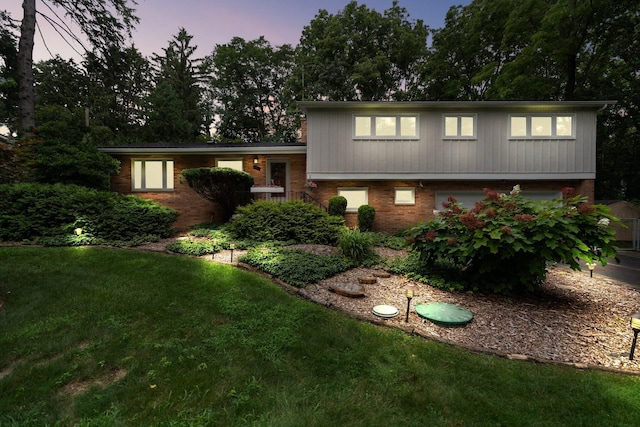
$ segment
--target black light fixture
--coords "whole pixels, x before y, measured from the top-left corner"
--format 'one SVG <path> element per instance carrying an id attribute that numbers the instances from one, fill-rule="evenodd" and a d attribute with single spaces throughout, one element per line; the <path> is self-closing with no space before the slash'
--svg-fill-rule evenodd
<path id="1" fill-rule="evenodd" d="M 415 288 L 413 285 L 409 285 L 405 287 L 407 300 L 407 307 L 406 314 L 405 323 L 407 323 L 409 319 L 409 315 L 411 299 L 415 296 L 414 293 Z"/>
<path id="2" fill-rule="evenodd" d="M 631 315 L 630 325 L 633 331 L 634 335 L 633 342 L 632 340 L 632 345 L 629 357 L 629 360 L 633 360 L 635 348 L 636 346 L 638 334 L 640 331 L 640 313 L 635 313 Z"/>

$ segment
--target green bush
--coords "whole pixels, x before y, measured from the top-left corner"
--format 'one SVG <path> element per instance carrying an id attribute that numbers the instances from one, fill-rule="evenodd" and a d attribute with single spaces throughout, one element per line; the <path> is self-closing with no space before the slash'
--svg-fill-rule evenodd
<path id="1" fill-rule="evenodd" d="M 357 229 L 346 229 L 340 234 L 339 245 L 343 255 L 355 262 L 356 264 L 373 265 L 379 258 L 376 252 L 375 252 L 372 239 L 369 233 L 364 233 Z"/>
<path id="2" fill-rule="evenodd" d="M 358 227 L 363 231 L 370 231 L 373 229 L 373 225 L 375 217 L 375 208 L 370 205 L 361 205 L 358 209 L 358 214 L 357 218 L 358 222 Z"/>
<path id="3" fill-rule="evenodd" d="M 317 255 L 305 251 L 282 248 L 274 248 L 264 251 L 260 248 L 255 248 L 250 250 L 244 255 L 240 257 L 240 261 L 255 267 L 276 277 L 290 285 L 298 287 L 303 287 L 309 284 L 317 282 L 347 270 L 356 266 L 349 259 L 338 253 L 328 256 Z"/>
<path id="4" fill-rule="evenodd" d="M 44 243 L 55 245 L 71 244 L 139 242 L 143 239 L 156 239 L 173 235 L 172 226 L 178 215 L 176 211 L 149 200 L 134 196 L 121 196 L 115 193 L 105 192 L 74 185 L 22 183 L 0 186 L 0 241 L 32 241 L 45 238 Z M 80 237 L 76 237 L 75 229 L 81 229 Z"/>
<path id="5" fill-rule="evenodd" d="M 329 199 L 328 210 L 328 214 L 333 216 L 337 216 L 344 217 L 345 215 L 347 205 L 348 201 L 344 196 L 334 196 Z"/>
<path id="6" fill-rule="evenodd" d="M 311 204 L 296 200 L 287 202 L 259 201 L 247 206 L 239 208 L 236 215 L 229 224 L 227 228 L 234 238 L 243 239 L 249 239 L 255 241 L 288 241 L 297 243 L 318 244 L 336 244 L 339 233 L 344 224 L 343 218 L 328 215 L 324 210 Z"/>
<path id="7" fill-rule="evenodd" d="M 397 250 L 405 249 L 409 244 L 409 243 L 406 237 L 395 236 L 391 236 L 385 233 L 379 232 L 365 232 L 370 238 L 374 246 L 379 246 Z"/>
<path id="8" fill-rule="evenodd" d="M 587 204 L 585 198 L 568 196 L 573 189 L 564 189 L 567 197 L 564 201 L 533 201 L 522 196 L 518 185 L 508 194 L 499 194 L 489 189 L 485 189 L 485 199 L 469 210 L 459 206 L 455 198 L 450 197 L 434 220 L 417 226 L 410 231 L 414 249 L 420 253 L 422 262 L 428 265 L 451 263 L 463 272 L 471 290 L 504 293 L 536 290 L 546 277 L 546 267 L 549 262 L 565 262 L 573 269 L 580 269 L 579 259 L 589 262 L 599 261 L 602 265 L 606 265 L 608 257 L 615 256 L 614 232 L 609 226 L 610 221 L 620 221 L 611 215 L 605 206 Z"/>
<path id="9" fill-rule="evenodd" d="M 207 240 L 202 240 L 182 239 L 168 244 L 166 249 L 172 252 L 182 254 L 193 256 L 201 256 L 210 254 L 214 254 L 220 251 L 221 247 L 215 242 Z"/>

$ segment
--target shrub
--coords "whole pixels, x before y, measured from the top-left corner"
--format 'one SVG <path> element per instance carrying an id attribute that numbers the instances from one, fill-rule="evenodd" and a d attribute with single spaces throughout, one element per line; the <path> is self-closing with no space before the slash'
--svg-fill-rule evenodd
<path id="1" fill-rule="evenodd" d="M 78 186 L 57 184 L 52 185 L 28 183 L 28 184 L 0 185 L 0 241 L 13 241 L 45 239 L 42 243 L 55 245 L 105 243 L 141 242 L 142 238 L 156 240 L 161 237 L 167 237 L 173 234 L 172 226 L 178 215 L 176 211 L 152 201 L 133 196 L 121 196 L 115 193 L 105 192 Z M 75 237 L 75 229 L 82 229 L 80 237 Z"/>
<path id="2" fill-rule="evenodd" d="M 250 200 L 250 189 L 254 182 L 253 177 L 245 172 L 227 168 L 214 168 L 205 168 L 185 169 L 181 172 L 181 176 L 185 178 L 189 186 L 195 190 L 199 195 L 207 200 L 217 204 L 221 210 L 222 216 L 221 221 L 226 222 L 231 218 L 238 206 L 246 205 Z"/>
<path id="3" fill-rule="evenodd" d="M 476 203 L 474 209 L 463 209 L 452 196 L 443 205 L 443 209 L 433 221 L 417 226 L 410 231 L 414 249 L 418 251 L 422 262 L 431 265 L 449 262 L 463 271 L 471 290 L 506 293 L 522 291 L 533 291 L 545 280 L 547 262 L 565 262 L 573 269 L 580 269 L 579 259 L 589 262 L 598 261 L 605 265 L 608 257 L 615 255 L 614 232 L 609 226 L 610 221 L 618 221 L 604 206 L 587 204 L 586 199 L 578 196 L 560 201 L 534 201 L 524 198 L 517 185 L 509 195 L 501 194 L 485 189 L 485 200 Z"/>
<path id="4" fill-rule="evenodd" d="M 373 225 L 375 217 L 375 208 L 370 205 L 361 205 L 358 209 L 358 214 L 357 218 L 358 222 L 358 227 L 363 231 L 370 231 L 373 229 Z"/>
<path id="5" fill-rule="evenodd" d="M 259 241 L 290 241 L 298 243 L 335 244 L 338 238 L 339 231 L 344 225 L 344 219 L 328 215 L 324 210 L 311 204 L 296 200 L 287 202 L 259 201 L 247 206 L 238 209 L 238 214 L 228 225 L 228 230 L 235 238 Z"/>
<path id="6" fill-rule="evenodd" d="M 337 216 L 344 217 L 345 215 L 347 205 L 348 201 L 344 196 L 334 196 L 329 199 L 328 210 L 328 214 L 333 216 Z"/>
<path id="7" fill-rule="evenodd" d="M 183 239 L 172 242 L 167 245 L 166 249 L 172 252 L 182 254 L 193 256 L 199 256 L 211 254 L 214 254 L 220 251 L 220 247 L 216 242 L 205 240 L 199 240 Z"/>
<path id="8" fill-rule="evenodd" d="M 314 283 L 342 272 L 354 267 L 351 261 L 339 253 L 328 256 L 317 255 L 305 251 L 282 248 L 276 248 L 262 251 L 259 247 L 248 251 L 245 255 L 241 256 L 239 260 L 255 267 L 276 277 L 293 286 L 302 287 Z"/>
<path id="9" fill-rule="evenodd" d="M 364 233 L 357 229 L 346 229 L 340 234 L 339 245 L 343 255 L 350 259 L 359 265 L 361 264 L 370 265 L 374 264 L 378 259 L 377 253 L 375 252 L 372 239 L 368 233 Z"/>

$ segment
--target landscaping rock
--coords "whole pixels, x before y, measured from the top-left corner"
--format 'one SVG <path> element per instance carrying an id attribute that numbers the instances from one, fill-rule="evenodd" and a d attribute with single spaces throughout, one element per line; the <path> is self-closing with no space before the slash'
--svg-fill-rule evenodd
<path id="1" fill-rule="evenodd" d="M 377 283 L 377 278 L 372 276 L 369 276 L 365 277 L 358 277 L 358 282 L 361 284 L 373 284 Z"/>
<path id="2" fill-rule="evenodd" d="M 349 283 L 344 283 L 342 284 L 333 284 L 328 287 L 328 290 L 342 296 L 353 298 L 358 298 L 366 296 L 363 287 L 357 284 Z"/>

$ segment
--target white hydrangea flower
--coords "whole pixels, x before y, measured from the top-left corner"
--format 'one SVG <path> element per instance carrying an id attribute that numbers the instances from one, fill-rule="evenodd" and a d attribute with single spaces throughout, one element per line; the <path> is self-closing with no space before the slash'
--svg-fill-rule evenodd
<path id="1" fill-rule="evenodd" d="M 435 209 L 433 210 L 433 214 L 435 217 L 439 216 L 440 212 L 439 210 Z"/>
<path id="2" fill-rule="evenodd" d="M 597 224 L 599 228 L 606 228 L 609 226 L 610 222 L 611 221 L 607 218 L 601 218 L 598 222 L 598 224 Z"/>
<path id="3" fill-rule="evenodd" d="M 518 184 L 516 185 L 515 185 L 510 193 L 511 195 L 515 195 L 520 193 L 521 192 L 521 188 L 519 184 Z"/>

